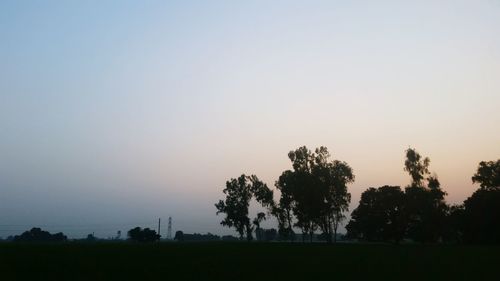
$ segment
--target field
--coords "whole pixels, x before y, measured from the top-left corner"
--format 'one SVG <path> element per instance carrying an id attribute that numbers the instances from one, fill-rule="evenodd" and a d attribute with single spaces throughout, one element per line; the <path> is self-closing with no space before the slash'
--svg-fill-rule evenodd
<path id="1" fill-rule="evenodd" d="M 500 262 L 500 246 L 407 245 L 338 244 L 338 245 L 289 243 L 169 243 L 140 245 L 123 243 L 69 244 L 25 244 L 4 243 L 0 245 L 0 280 L 195 280 L 325 280 L 497 280 Z"/>

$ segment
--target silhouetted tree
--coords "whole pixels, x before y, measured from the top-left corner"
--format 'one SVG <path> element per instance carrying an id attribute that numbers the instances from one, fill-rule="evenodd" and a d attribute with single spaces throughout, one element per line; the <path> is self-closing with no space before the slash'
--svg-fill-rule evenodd
<path id="1" fill-rule="evenodd" d="M 496 161 L 490 161 L 486 162 L 484 161 L 480 162 L 476 174 L 472 178 L 473 183 L 479 183 L 482 189 L 500 189 L 500 159 Z"/>
<path id="2" fill-rule="evenodd" d="M 276 240 L 278 233 L 276 230 L 277 229 L 271 228 L 273 229 L 265 229 L 264 235 L 265 239 L 265 241 L 272 241 Z"/>
<path id="3" fill-rule="evenodd" d="M 161 236 L 157 234 L 155 230 L 152 230 L 148 228 L 141 229 L 140 227 L 136 227 L 128 231 L 128 236 L 131 241 L 142 242 L 152 242 L 157 241 L 159 240 Z"/>
<path id="4" fill-rule="evenodd" d="M 345 217 L 343 213 L 347 211 L 350 200 L 350 195 L 347 191 L 347 184 L 354 181 L 352 170 L 346 163 L 337 160 L 329 161 L 330 155 L 326 147 L 321 147 L 312 152 L 304 146 L 292 151 L 288 155 L 294 169 L 284 171 L 276 183 L 276 187 L 281 191 L 281 196 L 274 213 L 278 219 L 280 234 L 292 233 L 292 226 L 300 227 L 303 239 L 308 234 L 311 241 L 315 230 L 319 228 L 329 237 L 327 241 L 331 242 L 332 233 L 336 233 L 340 223 Z M 292 225 L 292 217 L 297 221 Z"/>
<path id="5" fill-rule="evenodd" d="M 469 198 L 464 201 L 464 238 L 465 242 L 474 243 L 500 243 L 500 159 L 496 161 L 480 162 L 476 173 L 472 178 L 472 182 L 480 184 L 480 188 L 473 193 Z"/>
<path id="6" fill-rule="evenodd" d="M 278 223 L 278 229 L 279 235 L 281 240 L 295 240 L 295 234 L 293 230 L 293 211 L 294 207 L 293 190 L 293 171 L 287 170 L 281 175 L 275 185 L 281 193 L 280 199 L 276 205 L 275 203 L 272 213 L 277 219 Z"/>
<path id="7" fill-rule="evenodd" d="M 465 209 L 463 204 L 459 204 L 457 205 L 453 205 L 448 208 L 448 210 L 444 227 L 443 236 L 443 240 L 447 242 L 452 242 L 454 243 L 463 242 L 464 231 L 465 225 Z"/>
<path id="8" fill-rule="evenodd" d="M 223 191 L 226 196 L 225 200 L 221 200 L 214 205 L 217 209 L 217 214 L 224 213 L 227 215 L 221 223 L 223 226 L 234 227 L 239 234 L 241 239 L 246 235 L 248 242 L 253 239 L 252 233 L 254 228 L 248 216 L 248 212 L 250 201 L 253 196 L 264 207 L 272 209 L 273 203 L 273 192 L 261 181 L 254 175 L 247 176 L 243 174 L 237 179 L 232 179 L 226 182 L 226 187 Z"/>
<path id="9" fill-rule="evenodd" d="M 221 239 L 222 238 L 218 236 L 210 233 L 204 234 L 196 233 L 192 234 L 184 233 L 183 236 L 183 241 L 197 242 L 204 241 L 220 241 Z"/>
<path id="10" fill-rule="evenodd" d="M 304 240 L 307 234 L 309 235 L 311 242 L 312 240 L 314 231 L 318 228 L 318 222 L 320 219 L 320 213 L 324 204 L 320 187 L 315 181 L 316 180 L 312 174 L 312 167 L 315 156 L 307 147 L 303 146 L 294 151 L 290 151 L 288 155 L 293 167 L 293 175 L 287 180 L 290 180 L 289 184 L 292 186 L 292 195 L 295 203 L 293 211 L 297 220 L 296 221 L 295 226 L 299 227 L 302 231 L 302 239 Z"/>
<path id="11" fill-rule="evenodd" d="M 404 237 L 406 228 L 406 223 L 403 212 L 405 200 L 403 192 L 399 186 L 385 186 L 378 188 L 370 188 L 362 193 L 359 205 L 352 213 L 350 222 L 346 227 L 349 237 L 370 241 L 393 241 L 397 243 Z"/>
<path id="12" fill-rule="evenodd" d="M 313 168 L 313 175 L 318 183 L 321 187 L 322 194 L 325 204 L 323 203 L 320 218 L 319 225 L 326 237 L 328 242 L 331 242 L 332 233 L 336 243 L 338 226 L 345 218 L 344 213 L 348 211 L 349 204 L 351 200 L 351 196 L 347 189 L 347 184 L 354 182 L 354 175 L 351 168 L 347 163 L 336 160 L 329 162 L 330 155 L 326 147 L 321 147 L 316 149 L 315 162 Z"/>
<path id="13" fill-rule="evenodd" d="M 93 235 L 95 234 L 90 233 L 92 234 L 88 234 L 85 240 L 88 242 L 93 242 L 97 240 L 95 236 Z"/>
<path id="14" fill-rule="evenodd" d="M 464 238 L 465 242 L 474 243 L 500 243 L 500 189 L 486 189 L 480 188 L 471 195 L 464 203 L 464 216 L 465 220 L 464 225 Z"/>
<path id="15" fill-rule="evenodd" d="M 263 238 L 264 234 L 262 229 L 260 227 L 261 222 L 266 219 L 266 217 L 265 213 L 261 212 L 260 211 L 255 219 L 254 217 L 253 223 L 255 226 L 256 237 L 258 241 L 263 240 Z"/>
<path id="16" fill-rule="evenodd" d="M 18 235 L 14 236 L 13 241 L 20 242 L 60 242 L 67 241 L 67 237 L 61 232 L 53 234 L 50 234 L 50 233 L 39 228 L 32 228 L 31 230 L 27 231 L 26 231 L 20 235 Z"/>
<path id="17" fill-rule="evenodd" d="M 184 242 L 184 233 L 181 231 L 176 231 L 174 238 L 174 240 L 182 242 L 183 240 Z"/>
<path id="18" fill-rule="evenodd" d="M 427 157 L 423 158 L 415 149 L 411 148 L 406 150 L 406 155 L 405 166 L 404 170 L 408 172 L 411 176 L 412 180 L 411 186 L 422 187 L 423 185 L 423 181 L 425 177 L 429 172 L 428 168 L 430 161 Z"/>
<path id="19" fill-rule="evenodd" d="M 411 184 L 405 188 L 404 194 L 399 187 L 384 186 L 378 189 L 371 188 L 363 193 L 358 208 L 352 212 L 352 219 L 347 227 L 349 236 L 372 241 L 393 241 L 397 242 L 406 237 L 419 242 L 435 242 L 450 236 L 452 224 L 447 217 L 450 211 L 444 200 L 445 192 L 441 189 L 437 174 L 430 175 L 429 168 L 430 158 L 422 157 L 415 149 L 409 148 L 405 154 L 404 170 L 410 174 Z M 455 217 L 459 213 L 454 213 Z"/>
<path id="20" fill-rule="evenodd" d="M 408 227 L 407 231 L 408 237 L 416 241 L 423 242 L 437 242 L 443 235 L 446 216 L 448 206 L 446 204 L 444 200 L 445 192 L 441 190 L 439 181 L 436 175 L 428 176 L 430 174 L 428 168 L 430 161 L 427 157 L 423 158 L 415 149 L 409 148 L 406 152 L 405 169 L 410 175 L 412 179 L 411 183 L 405 190 L 405 216 L 408 221 Z M 424 185 L 427 180 L 427 186 Z"/>

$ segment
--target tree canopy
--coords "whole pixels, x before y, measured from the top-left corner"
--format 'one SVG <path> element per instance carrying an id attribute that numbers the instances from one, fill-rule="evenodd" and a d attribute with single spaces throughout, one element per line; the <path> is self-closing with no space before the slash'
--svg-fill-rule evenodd
<path id="1" fill-rule="evenodd" d="M 333 234 L 336 234 L 339 225 L 345 217 L 345 213 L 348 209 L 351 197 L 347 189 L 347 184 L 354 182 L 354 175 L 351 168 L 347 163 L 337 160 L 330 160 L 330 155 L 326 147 L 319 147 L 313 152 L 304 146 L 289 152 L 288 156 L 292 164 L 293 169 L 284 171 L 275 184 L 281 195 L 274 212 L 279 222 L 280 233 L 288 234 L 293 233 L 293 226 L 300 228 L 303 234 L 309 234 L 311 239 L 314 232 L 319 228 L 325 235 L 330 242 Z"/>
<path id="2" fill-rule="evenodd" d="M 248 241 L 252 240 L 254 227 L 249 216 L 249 207 L 250 201 L 253 197 L 264 207 L 272 208 L 273 204 L 273 192 L 268 188 L 266 184 L 261 181 L 255 176 L 247 176 L 243 174 L 235 180 L 234 178 L 226 182 L 226 188 L 222 191 L 226 196 L 225 200 L 220 200 L 215 205 L 218 214 L 224 213 L 227 216 L 222 220 L 221 225 L 229 227 L 234 227 L 239 234 L 241 240 L 245 235 Z M 259 213 L 257 220 L 259 224 L 265 217 L 265 213 Z"/>
<path id="3" fill-rule="evenodd" d="M 407 225 L 403 215 L 405 199 L 405 195 L 399 186 L 383 186 L 378 188 L 371 187 L 362 193 L 359 205 L 352 213 L 350 222 L 346 227 L 349 236 L 369 241 L 393 241 L 397 243 L 404 237 Z"/>
<path id="4" fill-rule="evenodd" d="M 415 148 L 408 148 L 404 154 L 404 170 L 410 175 L 410 183 L 403 189 L 398 186 L 385 185 L 377 188 L 371 187 L 362 193 L 358 207 L 352 212 L 350 221 L 346 227 L 348 237 L 369 241 L 382 241 L 398 243 L 403 240 L 425 243 L 452 242 L 485 243 L 500 243 L 500 160 L 480 162 L 471 182 L 480 184 L 480 188 L 461 204 L 450 206 L 445 201 L 446 192 L 441 188 L 441 183 L 436 173 L 430 173 L 430 157 L 424 157 Z M 274 184 L 280 195 L 275 202 L 273 191 L 254 175 L 250 176 L 242 175 L 238 178 L 227 181 L 223 192 L 227 197 L 215 204 L 218 214 L 224 213 L 226 215 L 220 224 L 236 229 L 242 239 L 252 240 L 254 230 L 259 241 L 264 241 L 277 235 L 279 240 L 295 240 L 295 229 L 301 229 L 303 242 L 307 236 L 311 241 L 317 232 L 321 231 L 320 239 L 330 242 L 335 241 L 339 226 L 346 217 L 351 197 L 347 187 L 355 178 L 352 168 L 345 162 L 332 159 L 327 147 L 320 147 L 311 152 L 305 145 L 287 153 L 292 167 L 282 172 Z M 278 231 L 268 231 L 261 228 L 261 224 L 269 215 L 275 216 L 278 223 Z M 249 205 L 253 198 L 268 212 L 259 212 L 253 220 L 249 218 Z"/>
<path id="5" fill-rule="evenodd" d="M 140 227 L 136 227 L 128 231 L 128 236 L 131 241 L 140 242 L 152 242 L 157 241 L 159 240 L 161 236 L 157 234 L 155 230 L 152 230 L 148 228 L 141 229 Z"/>
<path id="6" fill-rule="evenodd" d="M 411 180 L 410 184 L 405 188 L 404 193 L 398 186 L 384 186 L 377 189 L 371 187 L 363 193 L 358 207 L 353 211 L 351 220 L 347 228 L 350 236 L 366 240 L 399 242 L 402 238 L 407 238 L 421 242 L 436 242 L 443 238 L 445 223 L 448 207 L 444 200 L 445 192 L 441 190 L 440 184 L 437 175 L 429 173 L 430 158 L 421 156 L 414 148 L 409 148 L 405 153 L 404 170 L 409 173 Z"/>
<path id="7" fill-rule="evenodd" d="M 39 228 L 32 228 L 31 230 L 23 232 L 21 235 L 16 235 L 13 240 L 19 242 L 60 242 L 67 241 L 67 237 L 61 232 L 53 234 L 50 233 Z"/>
<path id="8" fill-rule="evenodd" d="M 487 161 L 489 162 L 484 161 L 480 162 L 476 173 L 472 178 L 473 183 L 479 183 L 481 188 L 486 189 L 500 189 L 500 159 L 496 161 Z"/>

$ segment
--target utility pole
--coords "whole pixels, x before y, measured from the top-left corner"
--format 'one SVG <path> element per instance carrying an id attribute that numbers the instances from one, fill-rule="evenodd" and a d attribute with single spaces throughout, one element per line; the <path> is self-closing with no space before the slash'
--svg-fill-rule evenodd
<path id="1" fill-rule="evenodd" d="M 167 238 L 168 240 L 172 240 L 172 217 L 169 217 L 168 226 L 167 234 Z"/>
<path id="2" fill-rule="evenodd" d="M 160 240 L 161 234 L 160 235 L 161 225 L 161 218 L 159 218 L 158 221 L 158 234 L 159 236 L 158 240 Z"/>

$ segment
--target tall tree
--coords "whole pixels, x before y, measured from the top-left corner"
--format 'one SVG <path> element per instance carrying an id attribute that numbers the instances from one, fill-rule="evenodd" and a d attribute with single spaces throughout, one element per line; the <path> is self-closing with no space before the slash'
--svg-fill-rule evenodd
<path id="1" fill-rule="evenodd" d="M 326 236 L 328 241 L 331 242 L 332 233 L 336 234 L 339 225 L 344 218 L 350 201 L 350 195 L 347 191 L 347 184 L 354 181 L 354 174 L 347 163 L 336 160 L 330 161 L 330 155 L 326 147 L 316 148 L 315 153 L 303 146 L 289 153 L 288 156 L 292 163 L 293 170 L 284 171 L 276 183 L 277 188 L 281 191 L 281 197 L 277 207 L 277 215 L 281 231 L 282 227 L 292 228 L 292 213 L 296 220 L 293 226 L 301 228 L 303 236 L 308 235 L 312 241 L 314 231 L 320 228 Z"/>
<path id="2" fill-rule="evenodd" d="M 385 186 L 377 188 L 370 188 L 362 193 L 359 205 L 352 213 L 350 222 L 346 227 L 349 237 L 370 241 L 391 241 L 398 243 L 404 236 L 406 228 L 406 222 L 403 215 L 404 201 L 404 194 L 399 186 Z"/>
<path id="3" fill-rule="evenodd" d="M 468 199 L 464 201 L 464 238 L 465 242 L 476 243 L 500 243 L 500 159 L 496 161 L 480 162 L 476 173 L 472 178 L 473 183 L 480 183 L 480 188 L 473 193 Z"/>
<path id="4" fill-rule="evenodd" d="M 218 214 L 222 213 L 227 214 L 221 223 L 223 226 L 234 227 L 239 234 L 241 240 L 246 235 L 247 240 L 250 241 L 253 239 L 252 232 L 253 234 L 254 227 L 248 215 L 250 202 L 253 197 L 263 206 L 271 209 L 274 203 L 273 200 L 273 192 L 261 181 L 254 175 L 249 176 L 243 175 L 236 179 L 234 178 L 226 182 L 226 188 L 222 191 L 226 196 L 225 200 L 220 200 L 215 205 Z"/>
<path id="5" fill-rule="evenodd" d="M 337 160 L 329 161 L 330 155 L 326 147 L 320 147 L 315 150 L 315 161 L 312 167 L 312 173 L 316 182 L 320 187 L 321 195 L 323 198 L 323 204 L 319 205 L 321 209 L 319 225 L 326 237 L 328 242 L 331 242 L 332 233 L 335 243 L 339 225 L 345 218 L 345 213 L 348 209 L 351 197 L 347 190 L 347 184 L 354 182 L 354 175 L 352 169 L 347 163 Z"/>
<path id="6" fill-rule="evenodd" d="M 262 230 L 260 226 L 262 221 L 266 220 L 266 214 L 262 212 L 259 212 L 255 218 L 254 217 L 253 223 L 255 227 L 255 231 L 257 240 L 259 241 L 263 240 L 263 235 L 264 231 Z"/>
<path id="7" fill-rule="evenodd" d="M 489 162 L 484 161 L 480 162 L 476 173 L 472 178 L 473 183 L 479 183 L 481 188 L 486 189 L 496 189 L 500 188 L 500 159 L 496 161 L 487 161 Z"/>
<path id="8" fill-rule="evenodd" d="M 408 227 L 407 231 L 408 237 L 416 241 L 423 242 L 436 242 L 441 239 L 443 234 L 447 210 L 448 207 L 444 200 L 445 192 L 441 190 L 439 181 L 436 174 L 430 175 L 429 168 L 430 161 L 428 157 L 422 157 L 414 148 L 409 148 L 406 152 L 405 169 L 409 174 L 412 180 L 410 185 L 405 190 L 405 216 L 408 221 Z"/>
<path id="9" fill-rule="evenodd" d="M 131 241 L 142 242 L 152 242 L 157 241 L 159 240 L 161 236 L 157 234 L 155 230 L 152 230 L 148 228 L 143 229 L 139 227 L 135 227 L 135 228 L 129 230 L 128 233 L 129 238 Z"/>
<path id="10" fill-rule="evenodd" d="M 412 148 L 408 148 L 406 151 L 406 155 L 405 166 L 404 170 L 409 173 L 412 179 L 411 186 L 422 187 L 423 185 L 423 181 L 429 173 L 428 167 L 430 162 L 428 157 L 423 158 L 416 150 Z"/>
<path id="11" fill-rule="evenodd" d="M 294 240 L 295 236 L 293 229 L 293 211 L 295 202 L 293 196 L 293 172 L 289 170 L 284 171 L 275 184 L 276 188 L 282 193 L 277 204 L 275 204 L 272 213 L 277 219 L 278 223 L 278 230 L 281 240 Z"/>

